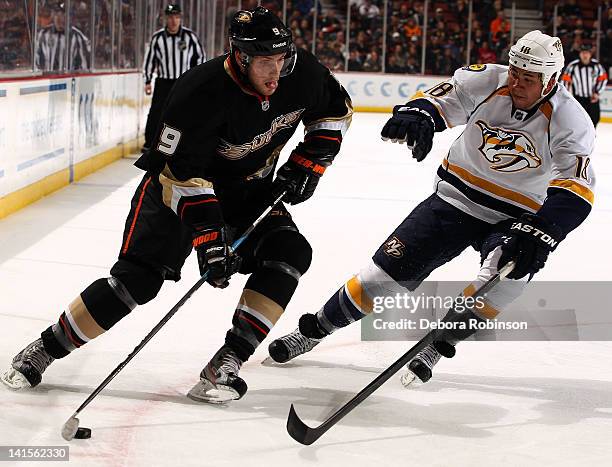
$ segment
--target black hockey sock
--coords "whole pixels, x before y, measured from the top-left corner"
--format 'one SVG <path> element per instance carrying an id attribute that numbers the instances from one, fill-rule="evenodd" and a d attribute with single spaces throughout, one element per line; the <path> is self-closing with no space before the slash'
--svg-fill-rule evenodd
<path id="1" fill-rule="evenodd" d="M 55 358 L 63 358 L 75 349 L 80 347 L 105 332 L 131 311 L 136 305 L 120 282 L 112 277 L 97 280 L 85 289 L 68 307 L 60 316 L 58 321 L 43 332 L 41 336 L 46 351 Z"/>
<path id="2" fill-rule="evenodd" d="M 282 271 L 269 268 L 262 268 L 251 275 L 246 285 L 232 320 L 232 327 L 227 333 L 225 343 L 233 349 L 242 361 L 246 361 L 254 352 L 259 345 L 266 337 L 271 329 L 280 317 L 294 292 L 298 284 L 298 280 Z"/>
<path id="3" fill-rule="evenodd" d="M 361 285 L 357 277 L 353 277 L 335 293 L 330 297 L 326 303 L 316 314 L 319 323 L 323 329 L 329 333 L 333 332 L 363 318 L 370 311 L 369 306 L 364 302 L 369 301 L 361 289 Z"/>

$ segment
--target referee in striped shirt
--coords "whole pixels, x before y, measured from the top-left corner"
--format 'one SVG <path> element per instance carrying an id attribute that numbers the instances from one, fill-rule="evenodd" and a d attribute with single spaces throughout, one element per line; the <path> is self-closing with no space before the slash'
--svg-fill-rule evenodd
<path id="1" fill-rule="evenodd" d="M 182 73 L 195 66 L 205 61 L 205 55 L 197 35 L 188 28 L 181 26 L 181 9 L 179 5 L 169 4 L 165 9 L 166 27 L 153 34 L 144 62 L 145 93 L 150 96 L 152 88 L 151 83 L 154 71 L 157 75 L 155 82 L 154 91 L 145 129 L 145 142 L 143 150 L 149 149 L 156 132 L 163 106 L 172 86 Z"/>
<path id="2" fill-rule="evenodd" d="M 91 56 L 90 40 L 78 28 L 71 26 L 68 36 L 68 43 L 69 49 L 66 54 L 66 42 L 65 23 L 66 19 L 64 1 L 50 5 L 52 22 L 37 33 L 36 42 L 35 65 L 36 69 L 44 72 L 79 71 L 88 70 Z"/>
<path id="3" fill-rule="evenodd" d="M 592 58 L 591 46 L 583 43 L 579 54 L 579 58 L 569 63 L 566 68 L 561 78 L 563 82 L 568 89 L 588 113 L 594 125 L 596 127 L 600 119 L 600 107 L 599 98 L 607 83 L 608 77 L 602 65 L 596 60 Z"/>

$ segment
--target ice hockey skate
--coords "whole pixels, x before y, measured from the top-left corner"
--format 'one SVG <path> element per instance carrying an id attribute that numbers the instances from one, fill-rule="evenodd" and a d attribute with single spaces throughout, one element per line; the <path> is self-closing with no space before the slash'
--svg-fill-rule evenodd
<path id="1" fill-rule="evenodd" d="M 298 328 L 293 332 L 273 341 L 269 346 L 269 353 L 270 357 L 274 362 L 281 363 L 285 363 L 300 355 L 308 352 L 321 342 L 324 337 L 328 335 L 326 331 L 322 329 L 318 322 L 316 315 L 312 314 L 304 314 L 299 321 Z M 273 363 L 267 359 L 262 363 Z"/>
<path id="2" fill-rule="evenodd" d="M 30 344 L 14 357 L 12 363 L 12 367 L 3 374 L 0 379 L 5 385 L 14 390 L 18 390 L 37 386 L 42 381 L 42 375 L 46 369 L 54 360 L 46 351 L 43 344 L 42 339 L 39 338 Z"/>
<path id="3" fill-rule="evenodd" d="M 187 396 L 191 399 L 200 402 L 219 404 L 239 399 L 246 393 L 248 388 L 246 383 L 238 374 L 243 362 L 229 346 L 223 346 L 213 357 L 200 374 L 200 381 L 188 392 Z"/>

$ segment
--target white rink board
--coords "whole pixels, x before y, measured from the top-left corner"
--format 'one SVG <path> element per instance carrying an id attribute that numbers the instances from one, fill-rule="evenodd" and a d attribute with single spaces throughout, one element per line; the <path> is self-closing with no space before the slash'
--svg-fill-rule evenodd
<path id="1" fill-rule="evenodd" d="M 134 140 L 142 130 L 144 124 L 142 120 L 144 100 L 141 73 L 95 75 L 71 78 L 22 80 L 11 82 L 0 82 L 0 197 L 36 182 L 50 175 L 65 169 L 69 169 L 77 163 L 92 157 L 118 145 Z"/>

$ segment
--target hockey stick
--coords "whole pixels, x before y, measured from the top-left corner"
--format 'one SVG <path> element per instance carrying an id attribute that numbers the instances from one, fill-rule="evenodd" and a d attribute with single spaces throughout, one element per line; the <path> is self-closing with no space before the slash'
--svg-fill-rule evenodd
<path id="1" fill-rule="evenodd" d="M 416 356 L 421 350 L 434 341 L 437 334 L 437 330 L 432 330 L 396 361 L 356 395 L 318 426 L 314 428 L 310 427 L 303 422 L 297 414 L 292 403 L 287 420 L 287 430 L 291 437 L 300 443 L 306 445 L 312 444 L 375 391 Z M 514 267 L 514 262 L 510 261 L 496 274 L 473 293 L 472 297 L 477 297 L 485 294 L 511 272 Z"/>
<path id="2" fill-rule="evenodd" d="M 208 270 L 200 278 L 176 304 L 148 334 L 144 338 L 134 349 L 122 363 L 118 366 L 107 377 L 89 396 L 78 408 L 75 412 L 65 423 L 62 428 L 61 433 L 62 437 L 67 441 L 74 439 L 77 432 L 82 435 L 86 433 L 83 437 L 89 437 L 91 433 L 90 429 L 79 428 L 79 420 L 77 416 L 117 375 L 142 349 L 172 317 L 185 303 L 206 281 L 208 277 Z M 250 226 L 231 246 L 234 251 L 243 243 L 261 221 L 273 210 L 275 205 L 286 195 L 286 189 L 276 199 Z"/>

